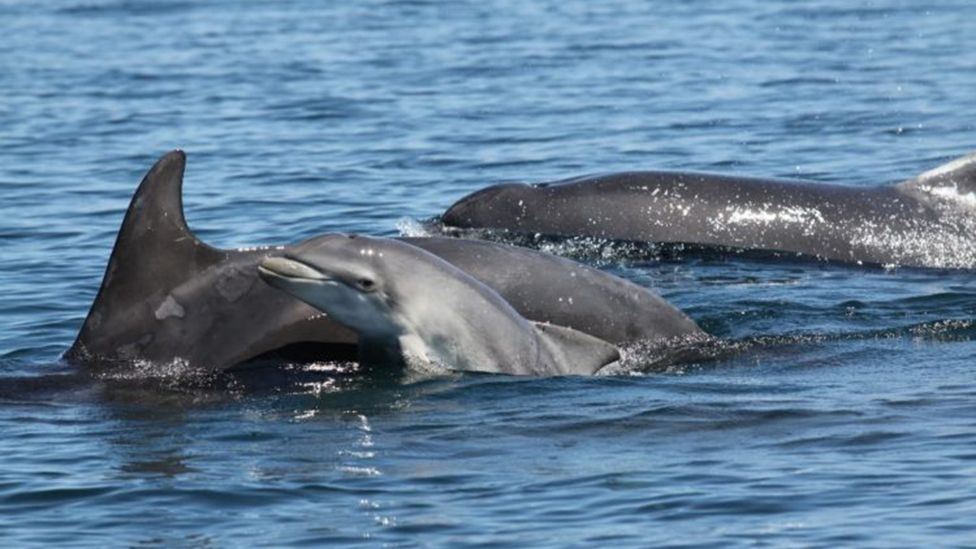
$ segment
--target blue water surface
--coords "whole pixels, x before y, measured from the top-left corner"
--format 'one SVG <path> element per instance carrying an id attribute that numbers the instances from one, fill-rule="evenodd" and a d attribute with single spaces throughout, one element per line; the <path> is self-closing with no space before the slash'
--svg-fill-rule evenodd
<path id="1" fill-rule="evenodd" d="M 158 155 L 178 146 L 189 153 L 185 200 L 189 223 L 206 241 L 222 247 L 291 242 L 334 229 L 388 235 L 437 214 L 465 193 L 502 180 L 536 181 L 626 169 L 684 169 L 874 185 L 905 179 L 976 147 L 976 4 L 967 0 L 754 2 L 511 1 L 221 2 L 84 0 L 0 1 L 0 541 L 3 545 L 146 546 L 352 545 L 437 546 L 960 546 L 976 544 L 976 282 L 972 273 L 713 258 L 637 262 L 606 256 L 600 266 L 658 291 L 723 340 L 753 342 L 730 356 L 641 376 L 538 379 L 467 375 L 409 383 L 356 380 L 270 391 L 73 381 L 59 356 L 71 343 L 95 295 L 124 210 L 138 181 Z"/>

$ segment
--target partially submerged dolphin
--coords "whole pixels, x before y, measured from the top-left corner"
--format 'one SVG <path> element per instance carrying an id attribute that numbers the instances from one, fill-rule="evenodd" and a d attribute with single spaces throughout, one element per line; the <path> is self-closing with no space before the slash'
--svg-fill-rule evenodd
<path id="1" fill-rule="evenodd" d="M 137 363 L 166 364 L 193 370 L 222 371 L 273 353 L 305 361 L 355 358 L 357 335 L 312 307 L 259 281 L 256 267 L 267 256 L 289 251 L 286 246 L 232 250 L 214 248 L 200 241 L 186 225 L 181 193 L 186 157 L 181 150 L 164 155 L 147 173 L 130 204 L 108 263 L 102 285 L 77 338 L 65 356 L 71 361 L 109 368 Z M 556 257 L 510 246 L 450 239 L 404 239 L 447 260 L 494 289 L 525 318 L 567 326 L 611 342 L 648 341 L 663 345 L 672 340 L 705 337 L 702 331 L 679 310 L 644 288 L 609 274 Z"/>
<path id="2" fill-rule="evenodd" d="M 893 186 L 859 187 L 801 181 L 776 180 L 681 172 L 627 172 L 535 184 L 504 184 L 483 189 L 459 200 L 442 215 L 442 222 L 449 227 L 502 229 L 518 233 L 537 233 L 559 236 L 584 236 L 618 240 L 790 253 L 843 262 L 947 268 L 976 268 L 976 152 Z"/>
<path id="3" fill-rule="evenodd" d="M 266 282 L 320 309 L 359 335 L 361 362 L 385 362 L 393 360 L 424 369 L 473 371 L 529 375 L 591 375 L 619 360 L 618 348 L 600 339 L 566 327 L 531 322 L 522 317 L 499 294 L 455 266 L 416 246 L 390 239 L 339 234 L 317 237 L 293 248 L 280 257 L 269 257 L 262 262 L 258 270 Z"/>

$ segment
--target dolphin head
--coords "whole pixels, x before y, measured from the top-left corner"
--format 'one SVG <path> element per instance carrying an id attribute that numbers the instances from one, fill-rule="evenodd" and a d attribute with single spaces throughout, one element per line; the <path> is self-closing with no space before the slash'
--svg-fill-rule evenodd
<path id="1" fill-rule="evenodd" d="M 390 335 L 397 331 L 392 321 L 393 302 L 396 294 L 395 277 L 391 277 L 385 249 L 385 240 L 342 234 L 334 234 L 313 238 L 292 248 L 283 255 L 266 258 L 258 267 L 261 278 L 274 287 L 280 289 L 325 312 L 335 320 L 364 335 Z"/>
<path id="2" fill-rule="evenodd" d="M 454 204 L 442 215 L 441 220 L 446 226 L 461 227 L 491 227 L 497 224 L 506 224 L 517 223 L 525 213 L 522 201 L 535 187 L 520 183 L 505 183 L 485 188 L 463 197 Z"/>

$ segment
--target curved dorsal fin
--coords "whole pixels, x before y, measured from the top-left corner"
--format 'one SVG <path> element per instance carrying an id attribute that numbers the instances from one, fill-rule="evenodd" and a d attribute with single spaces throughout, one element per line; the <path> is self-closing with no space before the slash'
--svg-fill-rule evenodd
<path id="1" fill-rule="evenodd" d="M 161 157 L 146 174 L 139 186 L 126 213 L 110 258 L 102 290 L 112 284 L 130 282 L 121 275 L 129 275 L 152 280 L 152 287 L 140 286 L 139 290 L 142 296 L 161 286 L 170 287 L 184 280 L 189 276 L 219 261 L 224 255 L 221 251 L 206 245 L 193 234 L 185 220 L 182 199 L 182 188 L 187 156 L 180 150 L 174 150 Z"/>
<path id="2" fill-rule="evenodd" d="M 961 193 L 967 193 L 976 192 L 976 151 L 967 155 L 960 157 L 921 174 L 909 180 L 898 185 L 924 191 L 929 191 L 935 188 L 952 188 Z"/>
<path id="3" fill-rule="evenodd" d="M 111 325 L 123 330 L 127 323 L 119 320 L 132 317 L 133 311 L 158 301 L 175 287 L 201 271 L 218 263 L 226 254 L 201 242 L 190 230 L 185 221 L 181 195 L 186 159 L 184 151 L 173 150 L 157 161 L 142 180 L 128 208 L 109 260 L 101 286 L 83 325 L 73 350 L 81 343 L 94 352 L 100 338 L 110 339 L 116 335 Z"/>

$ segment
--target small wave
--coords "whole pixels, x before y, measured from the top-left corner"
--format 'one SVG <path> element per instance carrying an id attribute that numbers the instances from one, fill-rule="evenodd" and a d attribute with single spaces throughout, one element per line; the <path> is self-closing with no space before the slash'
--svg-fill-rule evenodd
<path id="1" fill-rule="evenodd" d="M 103 17 L 126 16 L 151 16 L 166 15 L 172 13 L 183 13 L 195 9 L 197 4 L 190 2 L 146 2 L 117 1 L 113 2 L 84 2 L 60 8 L 57 13 L 73 16 L 94 16 Z"/>
<path id="2" fill-rule="evenodd" d="M 75 373 L 58 374 L 14 376 L 7 375 L 0 378 L 0 403 L 7 405 L 18 403 L 38 404 L 42 403 L 53 402 L 52 396 L 62 397 L 65 393 L 84 391 L 91 386 L 92 380 L 86 376 Z M 63 398 L 57 398 L 58 403 Z"/>
<path id="3" fill-rule="evenodd" d="M 736 339 L 724 339 L 707 336 L 681 338 L 662 344 L 658 342 L 635 342 L 623 346 L 619 364 L 601 371 L 599 375 L 634 375 L 661 374 L 682 375 L 718 362 L 732 359 L 749 353 L 781 348 L 823 345 L 827 343 L 878 340 L 905 339 L 946 343 L 971 341 L 976 340 L 976 321 L 965 319 L 945 319 L 889 328 L 859 331 L 828 333 L 806 333 L 754 336 Z"/>

